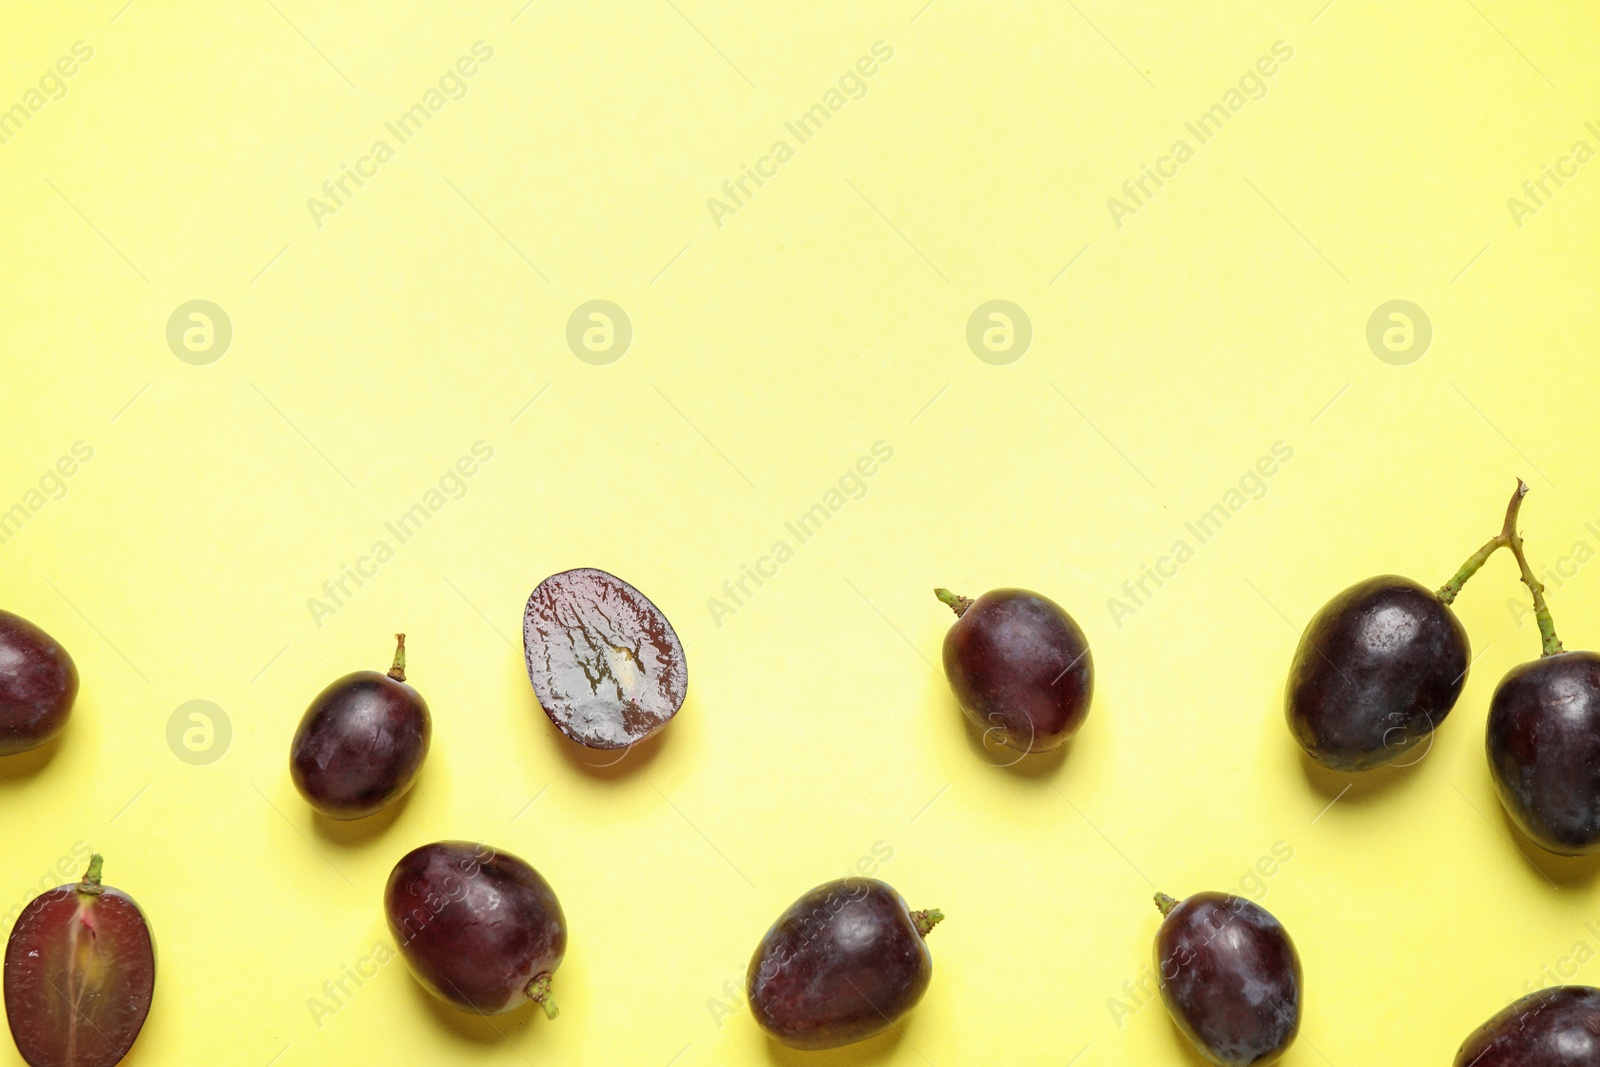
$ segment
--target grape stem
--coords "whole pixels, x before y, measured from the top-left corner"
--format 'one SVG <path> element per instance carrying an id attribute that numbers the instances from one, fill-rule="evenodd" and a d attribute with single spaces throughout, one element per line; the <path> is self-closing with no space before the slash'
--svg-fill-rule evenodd
<path id="1" fill-rule="evenodd" d="M 1156 905 L 1163 916 L 1169 915 L 1173 909 L 1177 907 L 1180 902 L 1176 899 L 1164 893 L 1157 892 L 1154 898 Z"/>
<path id="2" fill-rule="evenodd" d="M 1541 657 L 1549 657 L 1563 653 L 1565 649 L 1556 632 L 1552 617 L 1544 596 L 1545 586 L 1535 576 L 1526 558 L 1523 539 L 1515 528 L 1515 514 L 1509 519 L 1510 529 L 1508 545 L 1519 567 L 1521 578 L 1530 591 L 1541 636 Z M 1525 494 L 1528 487 L 1519 481 L 1519 492 Z"/>
<path id="3" fill-rule="evenodd" d="M 76 888 L 77 892 L 88 894 L 99 895 L 102 891 L 103 856 L 95 852 L 91 858 L 89 865 L 82 879 Z"/>
<path id="4" fill-rule="evenodd" d="M 401 682 L 406 680 L 405 636 L 402 632 L 395 635 L 397 642 L 397 648 L 392 666 L 387 673 L 388 677 Z"/>
<path id="5" fill-rule="evenodd" d="M 949 589 L 935 588 L 934 592 L 937 598 L 948 606 L 954 611 L 958 618 L 963 616 L 973 603 L 972 599 L 952 593 Z"/>
<path id="6" fill-rule="evenodd" d="M 535 977 L 527 988 L 526 992 L 529 998 L 541 1007 L 549 1019 L 555 1019 L 559 1013 L 559 1009 L 551 997 L 550 988 L 552 977 L 551 973 L 545 972 Z"/>
<path id="7" fill-rule="evenodd" d="M 1523 539 L 1517 531 L 1517 523 L 1522 501 L 1529 491 L 1527 484 L 1519 478 L 1516 489 L 1508 505 L 1502 530 L 1467 560 L 1453 578 L 1438 591 L 1439 598 L 1446 605 L 1451 604 L 1467 580 L 1471 578 L 1494 552 L 1502 547 L 1509 548 L 1517 562 L 1522 580 L 1531 593 L 1542 640 L 1542 657 L 1563 653 L 1564 648 L 1556 633 L 1552 617 L 1544 597 L 1544 586 L 1535 576 L 1526 558 Z"/>
<path id="8" fill-rule="evenodd" d="M 944 919 L 941 909 L 930 909 L 911 912 L 911 917 L 918 934 L 925 939 L 933 928 Z"/>
<path id="9" fill-rule="evenodd" d="M 1520 479 L 1508 506 L 1502 530 L 1487 542 L 1465 562 L 1454 576 L 1436 594 L 1445 605 L 1451 605 L 1464 585 L 1484 564 L 1495 551 L 1510 545 L 1522 499 L 1528 492 L 1527 484 Z"/>

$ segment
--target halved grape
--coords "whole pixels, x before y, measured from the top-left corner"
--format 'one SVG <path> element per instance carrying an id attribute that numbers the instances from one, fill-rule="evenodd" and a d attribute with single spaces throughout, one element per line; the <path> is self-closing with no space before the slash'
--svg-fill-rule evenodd
<path id="1" fill-rule="evenodd" d="M 596 749 L 622 749 L 657 733 L 679 711 L 687 692 L 687 666 L 682 644 L 664 614 L 644 595 L 622 579 L 591 567 L 561 572 L 542 581 L 529 598 L 524 617 L 525 657 L 529 676 L 544 712 L 563 733 L 574 742 Z"/>
<path id="2" fill-rule="evenodd" d="M 22 912 L 8 940 L 4 965 L 4 998 L 8 1021 L 19 1052 L 31 1067 L 113 1067 L 130 1052 L 151 1007 L 156 965 L 153 939 L 144 915 L 130 896 L 101 884 L 102 856 L 95 854 L 82 881 L 53 889 L 34 899 Z"/>

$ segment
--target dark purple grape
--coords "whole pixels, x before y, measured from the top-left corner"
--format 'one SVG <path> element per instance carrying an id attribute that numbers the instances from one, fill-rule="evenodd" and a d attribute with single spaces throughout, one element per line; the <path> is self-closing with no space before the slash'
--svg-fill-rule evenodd
<path id="1" fill-rule="evenodd" d="M 478 843 L 447 841 L 422 846 L 405 855 L 392 870 L 385 891 L 385 911 L 389 929 L 414 976 L 430 993 L 461 1010 L 489 1014 L 506 1012 L 533 1000 L 552 1018 L 558 1013 L 550 993 L 550 983 L 566 952 L 567 933 L 563 912 L 552 888 L 534 868 L 515 856 Z"/>
<path id="2" fill-rule="evenodd" d="M 431 736 L 431 719 L 426 702 L 405 680 L 405 638 L 399 633 L 394 664 L 387 674 L 364 670 L 344 676 L 326 687 L 306 710 L 291 744 L 290 773 L 299 792 L 315 810 L 329 817 L 346 821 L 370 816 L 404 794 L 414 784 L 428 750 Z"/>
<path id="3" fill-rule="evenodd" d="M 860 1041 L 888 1028 L 923 997 L 932 976 L 932 959 L 924 938 L 943 915 L 937 910 L 911 912 L 896 890 L 876 879 L 846 878 L 815 887 L 790 906 L 765 934 L 752 957 L 747 974 L 747 997 L 757 1023 L 782 1044 L 801 1049 L 825 1049 Z"/>
<path id="4" fill-rule="evenodd" d="M 1427 740 L 1452 709 L 1464 686 L 1471 654 L 1467 633 L 1449 606 L 1435 593 L 1407 578 L 1388 575 L 1365 580 L 1343 591 L 1320 610 L 1303 633 L 1292 664 L 1286 694 L 1286 712 L 1291 732 L 1304 751 L 1318 763 L 1338 771 L 1366 771 L 1391 761 Z"/>
<path id="5" fill-rule="evenodd" d="M 1542 658 L 1512 668 L 1498 686 L 1491 701 L 1486 741 L 1489 765 L 1502 805 L 1519 828 L 1540 847 L 1562 855 L 1584 855 L 1600 852 L 1600 655 L 1587 651 L 1566 652 L 1557 634 L 1543 591 L 1527 559 L 1522 538 L 1516 533 L 1514 507 L 1505 537 L 1531 595 L 1542 641 Z M 1528 489 L 1519 483 L 1519 499 Z"/>
<path id="6" fill-rule="evenodd" d="M 16 754 L 44 745 L 65 727 L 80 684 L 74 662 L 62 646 L 42 630 L 17 615 L 0 610 L 0 756 Z"/>
<path id="7" fill-rule="evenodd" d="M 7 1017 L 17 1048 L 30 1067 L 112 1067 L 127 1057 L 147 1017 L 153 997 L 156 964 L 154 942 L 147 922 L 133 898 L 101 883 L 102 856 L 94 855 L 82 882 L 55 888 L 34 899 L 23 911 L 9 937 L 4 963 L 4 997 Z"/>
<path id="8" fill-rule="evenodd" d="M 1600 1067 L 1600 990 L 1582 985 L 1547 988 L 1519 999 L 1488 1020 L 1468 1037 L 1455 1056 L 1454 1067 Z"/>
<path id="9" fill-rule="evenodd" d="M 1310 759 L 1341 773 L 1366 771 L 1391 762 L 1427 741 L 1452 710 L 1464 686 L 1471 660 L 1469 637 L 1451 607 L 1460 590 L 1494 552 L 1513 543 L 1517 515 L 1528 488 L 1520 480 L 1505 513 L 1502 531 L 1476 551 L 1444 586 L 1435 593 L 1408 578 L 1392 575 L 1378 576 L 1349 587 L 1324 606 L 1305 629 L 1292 663 L 1285 696 L 1286 714 L 1291 733 Z"/>
<path id="10" fill-rule="evenodd" d="M 1541 848 L 1562 855 L 1583 855 L 1600 851 L 1600 654 L 1586 651 L 1560 653 L 1516 666 L 1504 677 L 1492 698 L 1487 731 L 1487 750 L 1492 775 L 1502 804 L 1517 826 Z"/>
<path id="11" fill-rule="evenodd" d="M 1086 637 L 1070 615 L 1047 597 L 1021 589 L 996 589 L 973 600 L 937 588 L 935 594 L 955 611 L 959 619 L 948 631 L 943 644 L 943 661 L 947 678 L 965 714 L 978 729 L 1008 747 L 1024 753 L 1047 751 L 1064 744 L 1080 727 L 1088 714 L 1093 688 L 1093 663 Z"/>
<path id="12" fill-rule="evenodd" d="M 1299 1030 L 1303 984 L 1301 963 L 1293 943 L 1283 926 L 1268 912 L 1247 899 L 1206 891 L 1181 902 L 1159 893 L 1155 899 L 1165 918 L 1155 940 L 1155 959 L 1161 996 L 1176 1026 L 1208 1061 L 1221 1067 L 1247 1067 L 1275 1062 L 1293 1043 Z"/>
<path id="13" fill-rule="evenodd" d="M 579 744 L 596 749 L 620 749 L 636 743 L 659 731 L 679 711 L 687 692 L 687 667 L 682 645 L 667 619 L 651 601 L 631 585 L 601 570 L 583 568 L 562 572 L 545 579 L 531 594 L 524 616 L 525 656 L 529 676 L 544 712 L 562 733 Z"/>

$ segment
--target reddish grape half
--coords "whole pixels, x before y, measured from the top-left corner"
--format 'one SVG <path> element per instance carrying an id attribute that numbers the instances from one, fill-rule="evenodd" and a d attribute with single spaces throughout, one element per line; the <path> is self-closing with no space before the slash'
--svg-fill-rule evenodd
<path id="1" fill-rule="evenodd" d="M 147 1017 L 153 996 L 156 962 L 153 938 L 144 915 L 129 895 L 101 884 L 102 856 L 95 854 L 82 881 L 53 889 L 34 899 L 20 915 L 7 944 L 4 967 L 4 998 L 8 1021 L 19 1052 L 31 1067 L 113 1067 L 129 1053 Z"/>

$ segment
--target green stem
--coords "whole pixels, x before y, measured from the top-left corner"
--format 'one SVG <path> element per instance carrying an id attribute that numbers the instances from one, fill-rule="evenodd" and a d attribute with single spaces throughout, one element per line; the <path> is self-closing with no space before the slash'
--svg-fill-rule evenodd
<path id="1" fill-rule="evenodd" d="M 1180 902 L 1176 899 L 1164 893 L 1157 892 L 1154 898 L 1156 905 L 1161 912 L 1163 916 L 1169 915 L 1173 909 L 1177 907 Z"/>
<path id="2" fill-rule="evenodd" d="M 951 608 L 959 618 L 969 609 L 974 600 L 953 593 L 947 589 L 936 587 L 934 591 L 937 598 Z"/>
<path id="3" fill-rule="evenodd" d="M 404 682 L 406 678 L 405 668 L 406 664 L 405 651 L 405 634 L 396 634 L 397 648 L 392 666 L 387 673 L 390 678 L 399 681 Z"/>
<path id="4" fill-rule="evenodd" d="M 102 892 L 102 886 L 103 856 L 95 852 L 91 858 L 87 871 L 76 888 L 78 892 L 88 894 L 97 895 Z"/>
<path id="5" fill-rule="evenodd" d="M 926 938 L 933 928 L 944 919 L 942 911 L 937 909 L 915 911 L 911 913 L 914 925 L 920 936 Z"/>
<path id="6" fill-rule="evenodd" d="M 1438 591 L 1438 598 L 1446 605 L 1452 604 L 1464 585 L 1484 564 L 1491 555 L 1500 548 L 1510 546 L 1515 536 L 1515 527 L 1522 500 L 1529 491 L 1526 483 L 1520 479 L 1509 504 L 1501 532 L 1491 539 L 1467 560 L 1449 582 Z"/>
<path id="7" fill-rule="evenodd" d="M 1556 632 L 1551 614 L 1544 596 L 1545 587 L 1535 576 L 1526 558 L 1523 539 L 1515 529 L 1514 516 L 1511 517 L 1508 544 L 1518 565 L 1522 580 L 1531 593 L 1542 642 L 1542 658 L 1562 654 L 1565 650 Z M 1526 486 L 1519 482 L 1520 491 L 1526 493 Z"/>
<path id="8" fill-rule="evenodd" d="M 559 1013 L 559 1009 L 551 997 L 550 990 L 552 975 L 547 972 L 536 976 L 527 988 L 526 992 L 530 999 L 541 1006 L 548 1019 L 555 1019 Z"/>

